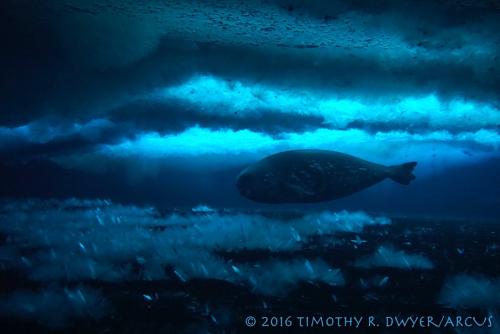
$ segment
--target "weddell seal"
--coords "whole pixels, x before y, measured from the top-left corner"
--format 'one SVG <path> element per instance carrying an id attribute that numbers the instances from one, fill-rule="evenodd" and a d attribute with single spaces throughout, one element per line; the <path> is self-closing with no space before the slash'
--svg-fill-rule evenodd
<path id="1" fill-rule="evenodd" d="M 416 177 L 411 173 L 418 162 L 408 162 L 400 165 L 388 166 L 370 162 L 350 155 L 334 151 L 324 150 L 292 150 L 271 155 L 249 166 L 238 175 L 236 185 L 241 195 L 253 201 L 272 204 L 285 203 L 310 203 L 334 200 L 354 193 L 373 185 L 387 178 L 401 184 L 407 185 Z"/>

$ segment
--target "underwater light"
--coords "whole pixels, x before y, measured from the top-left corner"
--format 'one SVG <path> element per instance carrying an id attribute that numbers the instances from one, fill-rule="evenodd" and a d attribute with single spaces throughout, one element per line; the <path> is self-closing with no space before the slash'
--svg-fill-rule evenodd
<path id="1" fill-rule="evenodd" d="M 457 130 L 478 130 L 485 127 L 490 128 L 500 123 L 500 110 L 486 102 L 471 101 L 458 97 L 444 99 L 434 93 L 418 96 L 382 96 L 375 100 L 361 97 L 343 96 L 314 89 L 303 90 L 297 89 L 287 89 L 242 81 L 230 80 L 208 75 L 194 77 L 179 85 L 162 89 L 153 94 L 152 98 L 175 99 L 187 102 L 209 114 L 233 115 L 237 113 L 238 117 L 244 118 L 248 115 L 273 110 L 290 116 L 301 115 L 321 116 L 326 124 L 339 128 L 345 128 L 354 122 L 362 122 L 370 124 L 390 123 L 401 130 L 406 127 Z"/>

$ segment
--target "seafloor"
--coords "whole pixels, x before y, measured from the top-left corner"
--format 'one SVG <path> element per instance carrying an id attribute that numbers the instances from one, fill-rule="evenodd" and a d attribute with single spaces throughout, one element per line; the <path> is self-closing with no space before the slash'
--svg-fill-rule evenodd
<path id="1" fill-rule="evenodd" d="M 107 201 L 54 200 L 50 201 L 14 201 L 3 203 L 0 215 L 0 308 L 2 333 L 57 332 L 148 333 L 335 332 L 391 332 L 405 330 L 430 333 L 463 332 L 494 333 L 498 330 L 500 298 L 499 223 L 494 221 L 452 220 L 427 218 L 387 217 L 356 212 L 254 212 L 216 211 L 206 207 L 199 207 L 187 212 L 176 211 L 160 212 L 154 209 L 118 205 Z M 364 317 L 365 321 L 356 329 L 342 321 L 334 326 L 309 325 L 300 327 L 296 317 Z M 447 316 L 438 328 L 425 323 L 389 326 L 386 317 L 402 319 L 409 316 L 433 316 L 436 324 Z M 456 317 L 475 317 L 476 323 L 468 329 L 457 325 Z M 263 327 L 265 318 L 277 317 L 276 327 Z M 380 327 L 368 327 L 366 318 L 374 315 Z M 255 317 L 257 324 L 249 328 L 244 322 L 249 315 Z M 289 316 L 293 321 L 290 326 L 278 321 Z"/>

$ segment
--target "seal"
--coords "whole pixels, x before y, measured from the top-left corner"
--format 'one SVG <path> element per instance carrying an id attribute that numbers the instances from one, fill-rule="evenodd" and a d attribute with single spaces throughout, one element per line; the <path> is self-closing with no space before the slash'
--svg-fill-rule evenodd
<path id="1" fill-rule="evenodd" d="M 387 166 L 371 162 L 340 152 L 325 150 L 290 150 L 271 155 L 249 166 L 238 175 L 236 186 L 241 195 L 256 202 L 272 204 L 287 203 L 311 203 L 329 201 L 350 195 L 389 178 L 400 184 L 408 185 L 415 177 L 412 173 L 418 162 L 409 162 L 392 166 Z"/>

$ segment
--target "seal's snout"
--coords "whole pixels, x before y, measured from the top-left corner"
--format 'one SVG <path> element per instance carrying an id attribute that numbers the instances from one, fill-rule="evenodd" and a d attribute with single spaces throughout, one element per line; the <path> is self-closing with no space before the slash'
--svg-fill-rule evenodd
<path id="1" fill-rule="evenodd" d="M 248 174 L 244 172 L 243 172 L 238 175 L 236 185 L 237 187 L 240 191 L 245 188 L 246 185 L 248 185 Z"/>
<path id="2" fill-rule="evenodd" d="M 252 175 L 244 171 L 240 173 L 238 177 L 236 182 L 236 186 L 238 190 L 243 196 L 248 197 L 251 193 L 251 189 L 253 181 L 253 179 Z"/>

